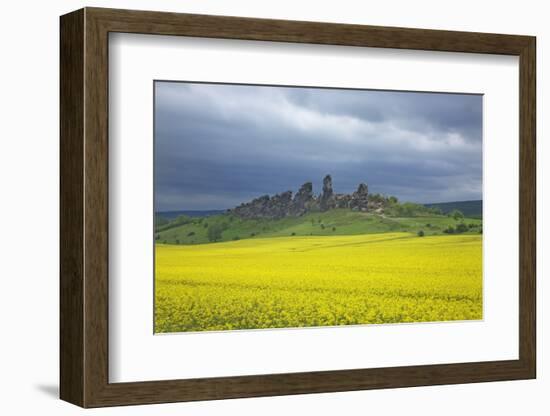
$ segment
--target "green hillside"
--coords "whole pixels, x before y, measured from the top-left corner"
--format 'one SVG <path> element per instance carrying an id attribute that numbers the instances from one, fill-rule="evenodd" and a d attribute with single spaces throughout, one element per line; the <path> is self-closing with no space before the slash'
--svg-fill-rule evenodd
<path id="1" fill-rule="evenodd" d="M 449 213 L 456 209 L 461 211 L 466 217 L 473 218 L 482 218 L 482 200 L 475 200 L 471 201 L 460 201 L 452 202 L 438 203 L 426 204 L 427 207 L 432 208 L 438 208 L 445 214 Z"/>
<path id="2" fill-rule="evenodd" d="M 455 219 L 449 216 L 426 213 L 420 216 L 408 217 L 393 217 L 371 213 L 357 212 L 346 209 L 334 209 L 324 212 L 308 213 L 300 217 L 288 217 L 280 219 L 242 219 L 228 213 L 202 218 L 179 217 L 169 224 L 160 225 L 154 235 L 157 242 L 167 244 L 199 244 L 217 241 L 226 241 L 255 238 L 294 236 L 352 235 L 391 232 L 406 232 L 417 233 L 421 230 L 426 236 L 450 233 L 480 234 L 481 230 L 481 219 Z"/>

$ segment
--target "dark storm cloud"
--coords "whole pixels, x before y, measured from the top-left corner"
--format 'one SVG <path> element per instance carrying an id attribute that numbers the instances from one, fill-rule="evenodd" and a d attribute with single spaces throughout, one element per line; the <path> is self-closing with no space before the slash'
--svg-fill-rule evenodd
<path id="1" fill-rule="evenodd" d="M 322 177 L 328 173 L 332 174 L 336 192 L 352 192 L 360 182 L 367 182 L 371 191 L 397 196 L 401 199 L 418 202 L 438 202 L 481 198 L 482 161 L 481 156 L 481 96 L 469 95 L 250 86 L 156 82 L 155 133 L 155 194 L 157 210 L 200 209 L 216 209 L 229 208 L 257 196 L 297 189 L 303 182 L 313 181 L 316 193 L 320 191 Z"/>
<path id="2" fill-rule="evenodd" d="M 346 94 L 341 94 L 339 90 L 329 90 L 321 94 L 308 90 L 295 89 L 289 91 L 289 99 L 294 101 L 299 105 L 306 106 L 315 110 L 335 114 L 351 116 L 361 119 L 380 122 L 387 121 L 399 122 L 402 128 L 432 129 L 437 131 L 454 132 L 462 134 L 465 139 L 480 140 L 482 116 L 480 96 L 476 95 L 433 93 L 419 93 L 387 91 L 370 91 L 366 94 L 361 90 L 348 90 Z"/>

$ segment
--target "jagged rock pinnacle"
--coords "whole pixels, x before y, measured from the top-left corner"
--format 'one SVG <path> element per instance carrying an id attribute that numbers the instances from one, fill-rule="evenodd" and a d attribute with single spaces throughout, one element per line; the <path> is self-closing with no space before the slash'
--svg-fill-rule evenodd
<path id="1" fill-rule="evenodd" d="M 320 197 L 320 203 L 319 201 L 321 211 L 325 211 L 335 207 L 334 200 L 332 185 L 332 179 L 330 175 L 326 175 L 323 181 L 323 191 Z"/>

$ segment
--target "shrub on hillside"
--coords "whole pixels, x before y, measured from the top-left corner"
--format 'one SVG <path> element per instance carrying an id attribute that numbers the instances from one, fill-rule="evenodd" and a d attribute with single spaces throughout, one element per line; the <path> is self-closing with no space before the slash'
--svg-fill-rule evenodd
<path id="1" fill-rule="evenodd" d="M 443 215 L 443 211 L 438 207 L 427 207 L 427 212 L 434 215 Z"/>
<path id="2" fill-rule="evenodd" d="M 425 206 L 420 204 L 405 202 L 406 203 L 395 204 L 387 208 L 385 212 L 390 216 L 399 217 L 407 217 L 426 216 L 431 213 L 429 209 Z"/>
<path id="3" fill-rule="evenodd" d="M 388 201 L 384 196 L 378 193 L 370 193 L 372 194 L 368 194 L 368 201 L 370 202 L 379 203 L 383 203 Z M 397 203 L 397 198 L 395 198 L 395 199 Z"/>
<path id="4" fill-rule="evenodd" d="M 448 215 L 452 218 L 458 221 L 459 219 L 463 219 L 464 218 L 464 214 L 461 211 L 457 209 L 453 209 Z"/>
<path id="5" fill-rule="evenodd" d="M 468 231 L 468 229 L 467 225 L 463 223 L 460 223 L 455 226 L 457 227 L 450 226 L 443 230 L 443 232 L 448 234 L 461 233 Z"/>
<path id="6" fill-rule="evenodd" d="M 207 235 L 210 242 L 215 242 L 222 239 L 222 233 L 224 229 L 221 224 L 212 224 L 208 229 Z"/>

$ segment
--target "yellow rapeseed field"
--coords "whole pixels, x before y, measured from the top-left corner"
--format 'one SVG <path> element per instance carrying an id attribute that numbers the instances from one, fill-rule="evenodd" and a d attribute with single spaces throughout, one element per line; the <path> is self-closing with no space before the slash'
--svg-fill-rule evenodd
<path id="1" fill-rule="evenodd" d="M 458 235 L 419 237 L 405 232 L 350 236 L 288 237 L 243 240 L 221 243 L 183 246 L 157 244 L 156 249 L 155 332 L 170 332 L 370 324 L 482 319 L 482 247 L 480 235 Z"/>

